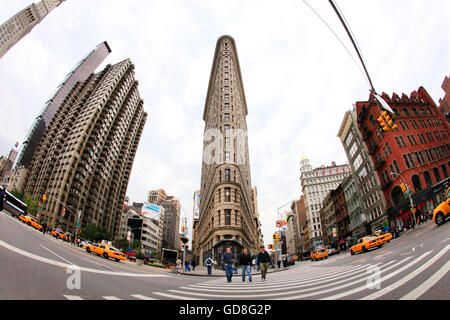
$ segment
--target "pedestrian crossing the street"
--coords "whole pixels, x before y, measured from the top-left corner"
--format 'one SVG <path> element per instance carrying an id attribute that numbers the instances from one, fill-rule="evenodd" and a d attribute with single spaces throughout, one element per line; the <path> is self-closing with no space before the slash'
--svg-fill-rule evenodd
<path id="1" fill-rule="evenodd" d="M 377 260 L 372 264 L 366 263 L 345 265 L 341 266 L 306 264 L 294 267 L 282 272 L 268 274 L 267 281 L 262 281 L 260 275 L 254 275 L 252 283 L 247 280 L 243 282 L 240 274 L 234 276 L 232 283 L 226 283 L 223 278 L 219 278 L 166 290 L 117 297 L 113 296 L 104 296 L 100 299 L 111 300 L 173 300 L 290 300 L 301 299 L 314 300 L 359 299 L 364 300 L 387 299 L 403 299 L 412 300 L 426 298 L 428 291 L 448 273 L 450 266 L 450 244 L 440 250 L 423 251 L 416 255 L 398 256 L 391 260 Z M 63 296 L 70 300 L 79 300 L 84 298 L 76 296 Z M 415 281 L 420 284 L 412 286 L 408 284 Z"/>

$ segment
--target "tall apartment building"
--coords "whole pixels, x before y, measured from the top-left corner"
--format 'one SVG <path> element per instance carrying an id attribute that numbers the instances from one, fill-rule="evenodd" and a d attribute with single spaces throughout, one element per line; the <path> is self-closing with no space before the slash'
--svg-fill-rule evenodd
<path id="1" fill-rule="evenodd" d="M 244 248 L 248 248 L 251 253 L 257 252 L 259 243 L 255 235 L 254 206 L 252 199 L 252 191 L 248 147 L 246 116 L 248 112 L 239 62 L 234 39 L 229 36 L 221 36 L 217 42 L 211 72 L 203 116 L 205 123 L 203 157 L 201 179 L 201 198 L 197 240 L 193 249 L 200 259 L 200 264 L 207 257 L 212 257 L 219 262 L 226 247 L 231 247 L 235 254 L 240 254 Z"/>
<path id="2" fill-rule="evenodd" d="M 48 13 L 61 4 L 64 0 L 42 0 L 36 4 L 32 4 L 13 16 L 0 26 L 0 59 L 4 56 L 8 50 L 12 47 L 26 35 L 49 14 Z"/>
<path id="3" fill-rule="evenodd" d="M 16 167 L 23 166 L 28 168 L 38 146 L 45 134 L 47 128 L 62 105 L 65 99 L 77 82 L 82 82 L 86 80 L 90 74 L 94 73 L 99 66 L 109 54 L 112 51 L 106 41 L 100 44 L 84 58 L 76 64 L 72 71 L 67 74 L 64 79 L 58 87 L 53 95 L 45 104 L 44 108 L 36 118 L 22 145 L 20 153 L 15 165 Z"/>
<path id="4" fill-rule="evenodd" d="M 106 66 L 103 71 L 89 76 L 85 81 L 76 83 L 65 98 L 50 124 L 31 162 L 25 192 L 36 198 L 41 198 L 44 193 L 47 197 L 41 208 L 41 217 L 50 225 L 60 225 L 67 230 L 72 231 L 76 223 L 75 214 L 81 213 L 80 223 L 82 227 L 92 223 L 105 228 L 115 237 L 118 233 L 125 195 L 133 162 L 147 116 L 143 108 L 143 101 L 140 97 L 138 83 L 134 77 L 134 65 L 127 59 L 119 63 Z M 66 208 L 66 215 L 62 217 L 62 208 Z"/>
<path id="5" fill-rule="evenodd" d="M 346 112 L 337 135 L 340 139 L 352 170 L 355 176 L 356 189 L 360 199 L 362 211 L 358 214 L 356 211 L 352 212 L 350 219 L 351 221 L 351 232 L 355 235 L 364 233 L 370 234 L 385 225 L 387 220 L 386 202 L 382 192 L 381 183 L 377 171 L 380 163 L 375 163 L 371 156 L 376 151 L 365 144 L 363 135 L 359 128 L 359 122 L 356 107 Z M 381 137 L 381 132 L 375 134 Z"/>
<path id="6" fill-rule="evenodd" d="M 390 98 L 385 92 L 381 95 L 394 112 L 393 116 L 398 126 L 397 130 L 385 132 L 381 130 L 377 120 L 381 113 L 376 100 L 371 93 L 368 101 L 361 101 L 356 103 L 356 110 L 359 130 L 368 149 L 376 170 L 387 207 L 387 217 L 391 228 L 395 225 L 401 225 L 412 216 L 408 199 L 404 197 L 400 187 L 400 183 L 406 183 L 411 189 L 413 202 L 420 208 L 424 208 L 425 211 L 431 210 L 440 200 L 445 181 L 449 180 L 450 165 L 449 161 L 450 151 L 450 125 L 429 94 L 422 86 L 417 91 L 413 91 L 409 96 L 405 94 L 399 95 L 394 92 Z"/>
<path id="7" fill-rule="evenodd" d="M 305 198 L 305 206 L 306 210 L 308 239 L 304 244 L 307 250 L 315 246 L 323 244 L 323 237 L 322 226 L 320 218 L 320 211 L 322 207 L 322 202 L 329 191 L 336 189 L 341 182 L 350 174 L 351 170 L 350 165 L 337 165 L 333 161 L 331 166 L 323 166 L 313 169 L 308 160 L 307 157 L 303 156 L 300 162 L 301 166 L 300 170 L 301 174 L 300 181 L 301 179 L 302 192 Z"/>

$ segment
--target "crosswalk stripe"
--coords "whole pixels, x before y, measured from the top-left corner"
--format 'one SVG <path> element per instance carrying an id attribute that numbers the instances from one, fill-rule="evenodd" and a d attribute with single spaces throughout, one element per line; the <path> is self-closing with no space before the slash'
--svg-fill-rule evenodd
<path id="1" fill-rule="evenodd" d="M 121 300 L 123 299 L 113 296 L 104 296 L 102 297 L 106 300 Z"/>
<path id="2" fill-rule="evenodd" d="M 177 299 L 178 300 L 204 300 L 202 299 L 197 298 L 195 299 L 191 297 L 189 297 L 178 295 L 172 295 L 167 293 L 159 292 L 153 292 L 152 294 L 163 296 L 169 298 Z M 184 294 L 185 293 L 181 292 L 182 293 Z"/>
<path id="3" fill-rule="evenodd" d="M 402 300 L 415 300 L 419 298 L 421 296 L 440 280 L 443 276 L 445 276 L 450 269 L 450 261 L 449 261 L 434 274 L 426 281 L 408 294 L 399 299 Z"/>
<path id="4" fill-rule="evenodd" d="M 69 295 L 62 295 L 68 300 L 84 300 L 83 298 L 79 296 Z"/>
<path id="5" fill-rule="evenodd" d="M 215 298 L 220 298 L 222 299 L 227 298 L 231 298 L 262 299 L 273 299 L 273 297 L 279 297 L 288 294 L 300 293 L 310 291 L 316 290 L 318 288 L 314 287 L 313 288 L 284 292 L 261 294 L 253 294 L 249 291 L 244 294 L 214 294 L 210 293 L 206 294 L 202 293 L 190 292 L 187 294 L 198 297 Z M 177 293 L 186 294 L 186 291 L 179 291 L 174 289 L 168 290 L 173 293 Z M 320 288 L 334 286 L 336 283 L 329 284 L 320 286 Z M 350 279 L 360 278 L 365 276 L 365 274 L 360 274 Z M 345 279 L 338 282 L 337 283 L 347 282 L 350 280 L 348 279 Z M 365 281 L 365 278 L 357 281 L 355 283 Z M 396 265 L 389 267 L 385 269 L 388 270 L 396 266 Z M 387 265 L 393 263 L 394 261 L 389 262 L 385 264 Z M 292 299 L 290 296 L 283 299 Z M 346 286 L 352 285 L 354 283 L 352 283 L 345 285 Z M 314 293 L 310 293 L 309 295 L 317 295 Z M 333 288 L 328 291 L 334 291 Z M 273 291 L 272 289 L 267 291 Z M 407 258 L 403 260 L 410 259 Z"/>
<path id="6" fill-rule="evenodd" d="M 429 255 L 432 251 L 428 251 L 419 257 L 409 263 L 389 274 L 381 278 L 379 282 L 380 283 L 393 277 L 400 273 L 409 268 Z M 364 286 L 361 286 L 352 290 L 347 291 L 330 297 L 325 298 L 325 300 L 332 300 L 337 299 L 353 294 L 357 293 L 361 291 L 369 289 L 367 285 Z"/>
<path id="7" fill-rule="evenodd" d="M 366 266 L 362 266 L 359 268 L 354 268 L 343 273 L 335 275 L 312 278 L 308 280 L 300 280 L 292 281 L 289 283 L 278 285 L 275 283 L 272 285 L 265 285 L 265 282 L 258 285 L 251 285 L 241 284 L 237 286 L 232 287 L 228 287 L 225 285 L 216 286 L 208 285 L 209 286 L 201 285 L 192 285 L 188 287 L 181 287 L 183 288 L 195 290 L 199 291 L 212 292 L 216 291 L 218 289 L 225 291 L 250 290 L 254 292 L 274 291 L 279 290 L 296 289 L 301 288 L 328 282 L 347 277 L 349 273 L 355 273 L 368 267 Z"/>
<path id="8" fill-rule="evenodd" d="M 133 295 L 130 296 L 141 300 L 157 300 L 157 299 L 141 295 L 137 294 Z"/>
<path id="9" fill-rule="evenodd" d="M 346 279 L 342 281 L 337 282 L 333 284 L 326 285 L 315 288 L 313 289 L 319 289 L 329 287 L 333 285 L 334 285 L 332 288 L 327 289 L 306 294 L 299 295 L 297 296 L 289 297 L 289 299 L 299 299 L 312 296 L 319 295 L 327 293 L 348 287 L 364 281 L 366 281 L 366 274 L 361 274 L 361 275 Z M 381 272 L 385 272 L 390 270 L 394 268 L 408 260 L 412 257 L 408 257 L 382 270 Z M 335 285 L 344 282 L 345 282 L 345 284 L 337 287 Z M 391 261 L 387 263 L 386 263 L 383 267 L 392 263 L 396 261 Z M 350 280 L 354 280 L 361 277 L 363 278 L 355 281 L 349 282 Z M 308 291 L 312 291 L 310 290 L 303 290 L 303 292 Z"/>
<path id="10" fill-rule="evenodd" d="M 398 281 L 385 288 L 363 298 L 361 299 L 365 300 L 370 299 L 368 300 L 373 300 L 378 298 L 396 289 L 412 279 L 418 275 L 430 266 L 446 253 L 450 249 L 450 245 L 448 245 L 427 262 L 420 267 L 416 269 Z M 424 258 L 424 255 L 420 256 Z"/>
<path id="11" fill-rule="evenodd" d="M 319 280 L 323 278 L 328 277 L 335 274 L 343 274 L 364 268 L 365 268 L 369 265 L 357 266 L 350 266 L 343 269 L 332 271 L 325 273 L 305 276 L 287 280 L 266 281 L 262 283 L 254 282 L 250 285 L 235 283 L 223 283 L 222 284 L 223 280 L 214 280 L 214 282 L 209 282 L 192 285 L 189 287 L 205 287 L 210 288 L 213 286 L 219 288 L 243 288 L 244 285 L 248 290 L 248 288 L 259 287 L 268 287 L 272 285 L 279 287 L 283 285 L 291 285 L 292 283 L 305 282 L 309 280 Z M 257 278 L 257 276 L 253 275 L 253 278 Z M 241 278 L 237 275 L 237 279 Z M 221 281 L 221 284 L 216 282 Z"/>

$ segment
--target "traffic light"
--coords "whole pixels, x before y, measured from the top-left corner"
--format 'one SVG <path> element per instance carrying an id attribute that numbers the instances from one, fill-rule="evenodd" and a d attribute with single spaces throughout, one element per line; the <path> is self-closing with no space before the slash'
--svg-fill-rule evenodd
<path id="1" fill-rule="evenodd" d="M 386 112 L 387 111 L 383 112 L 381 116 L 378 119 L 378 121 L 383 131 L 389 131 L 389 129 L 388 125 L 385 120 L 383 116 L 384 113 L 388 113 Z"/>
<path id="2" fill-rule="evenodd" d="M 62 217 L 66 216 L 65 215 L 65 210 L 67 209 L 63 208 L 62 211 Z"/>
<path id="3" fill-rule="evenodd" d="M 276 234 L 276 242 L 279 242 L 280 240 L 280 235 L 278 234 Z"/>
<path id="4" fill-rule="evenodd" d="M 273 242 L 276 242 L 276 236 L 277 235 L 273 234 Z"/>
<path id="5" fill-rule="evenodd" d="M 405 193 L 406 195 L 407 189 L 407 188 L 406 184 L 402 183 L 401 185 L 401 189 L 404 195 Z"/>
<path id="6" fill-rule="evenodd" d="M 47 195 L 43 194 L 42 199 L 45 203 L 46 200 L 46 196 Z"/>
<path id="7" fill-rule="evenodd" d="M 383 112 L 387 123 L 391 130 L 394 130 L 398 128 L 398 127 L 395 123 L 394 121 L 386 111 L 384 112 Z"/>

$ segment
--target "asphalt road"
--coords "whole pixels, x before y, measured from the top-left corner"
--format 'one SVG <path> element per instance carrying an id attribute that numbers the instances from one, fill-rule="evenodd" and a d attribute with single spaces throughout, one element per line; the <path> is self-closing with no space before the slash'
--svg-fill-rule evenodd
<path id="1" fill-rule="evenodd" d="M 270 273 L 266 281 L 261 281 L 260 275 L 255 275 L 252 283 L 242 281 L 240 277 L 235 275 L 232 283 L 227 284 L 224 278 L 212 278 L 197 276 L 182 276 L 98 257 L 26 226 L 5 212 L 0 212 L 0 300 L 21 300 L 25 299 L 50 300 L 208 300 L 216 299 L 223 300 L 303 299 L 310 300 L 324 299 L 329 300 L 339 299 L 352 300 L 360 299 L 418 300 L 450 300 L 450 234 L 450 222 L 438 227 L 431 222 L 421 225 L 386 244 L 381 248 L 352 256 L 347 252 L 316 262 L 300 262 L 282 272 Z"/>

